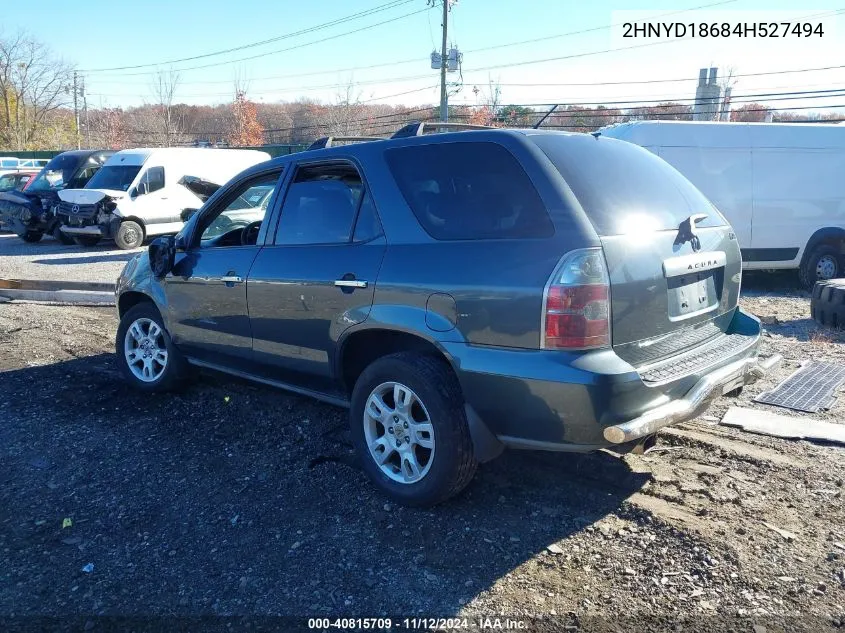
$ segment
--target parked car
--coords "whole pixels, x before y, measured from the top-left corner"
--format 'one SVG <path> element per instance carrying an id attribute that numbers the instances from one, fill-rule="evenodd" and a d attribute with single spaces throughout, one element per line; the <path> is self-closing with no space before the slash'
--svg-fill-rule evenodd
<path id="1" fill-rule="evenodd" d="M 5 174 L 0 177 L 0 192 L 19 190 L 23 190 L 26 186 L 38 173 L 33 171 L 19 171 Z"/>
<path id="2" fill-rule="evenodd" d="M 737 123 L 655 121 L 638 121 L 602 128 L 601 135 L 628 141 L 649 149 L 675 167 L 709 198 L 729 220 L 737 235 L 745 269 L 797 269 L 803 286 L 811 288 L 816 281 L 845 275 L 845 181 L 841 178 L 845 168 L 845 127 L 833 124 Z"/>
<path id="3" fill-rule="evenodd" d="M 229 150 L 181 148 L 123 150 L 114 154 L 85 189 L 61 191 L 58 212 L 62 220 L 62 231 L 83 246 L 93 246 L 103 238 L 112 238 L 120 249 L 138 248 L 147 237 L 179 232 L 184 223 L 183 213 L 186 209 L 197 208 L 201 203 L 194 192 L 183 184 L 185 176 L 203 179 L 222 185 L 245 168 L 270 159 L 269 153 L 252 150 Z"/>
<path id="4" fill-rule="evenodd" d="M 58 192 L 65 188 L 80 188 L 85 186 L 113 152 L 109 150 L 76 150 L 62 153 L 53 158 L 27 185 L 25 190 L 0 193 L 0 221 L 27 242 L 38 242 L 45 233 L 50 235 L 66 244 L 73 242 L 59 230 L 60 222 L 56 213 L 56 208 L 59 202 Z"/>
<path id="5" fill-rule="evenodd" d="M 175 237 L 159 238 L 128 262 L 117 281 L 118 332 L 115 346 L 122 372 L 137 389 L 150 392 L 174 388 L 190 375 L 189 366 L 210 368 L 350 408 L 350 432 L 367 476 L 392 499 L 410 505 L 431 505 L 458 493 L 471 479 L 478 463 L 496 457 L 504 447 L 579 452 L 611 447 L 624 452 L 651 442 L 658 428 L 699 415 L 711 398 L 743 388 L 779 360 L 759 360 L 760 322 L 737 307 L 742 264 L 735 234 L 725 219 L 687 179 L 658 157 L 634 145 L 606 138 L 546 131 L 484 130 L 406 137 L 412 129 L 392 139 L 303 152 L 251 167 L 215 193 Z"/>
<path id="6" fill-rule="evenodd" d="M 34 169 L 39 170 L 48 165 L 49 159 L 43 159 L 29 158 L 27 159 L 19 159 L 19 168 L 24 169 Z"/>

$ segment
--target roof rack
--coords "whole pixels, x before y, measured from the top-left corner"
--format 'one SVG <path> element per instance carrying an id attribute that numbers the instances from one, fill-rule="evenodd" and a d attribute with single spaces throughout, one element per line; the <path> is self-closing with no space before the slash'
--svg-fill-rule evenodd
<path id="1" fill-rule="evenodd" d="M 363 142 L 379 140 L 385 140 L 381 137 L 367 136 L 328 136 L 317 139 L 306 149 L 311 150 L 327 148 L 336 146 L 338 142 L 348 143 L 355 142 Z"/>
<path id="2" fill-rule="evenodd" d="M 463 123 L 441 122 L 412 122 L 399 130 L 390 137 L 393 138 L 405 138 L 424 135 L 429 130 L 445 129 L 446 130 L 473 130 L 496 129 L 490 126 Z"/>

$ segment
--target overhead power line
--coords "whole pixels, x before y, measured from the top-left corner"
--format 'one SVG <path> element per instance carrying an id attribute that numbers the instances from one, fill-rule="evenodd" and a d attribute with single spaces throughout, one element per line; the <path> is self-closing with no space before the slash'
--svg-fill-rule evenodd
<path id="1" fill-rule="evenodd" d="M 319 71 L 254 78 L 250 81 L 261 81 L 279 79 L 304 77 L 317 75 L 359 71 L 413 63 L 427 62 L 428 58 L 413 58 L 364 66 L 352 67 Z M 620 23 L 612 23 L 610 24 L 545 36 L 538 38 L 505 43 L 464 51 L 469 53 L 487 51 L 562 38 L 581 34 L 609 29 L 620 25 Z M 708 8 L 735 2 L 738 0 L 720 0 L 720 1 L 679 10 L 656 14 L 654 19 Z M 188 84 L 217 84 L 232 83 L 228 80 L 211 80 L 207 81 L 184 82 Z M 125 68 L 116 68 L 114 69 L 96 69 L 82 72 L 104 72 L 108 70 L 121 70 Z M 135 73 L 127 75 L 121 74 L 120 77 L 152 74 L 148 73 Z M 141 85 L 144 82 L 108 82 Z M 163 62 L 158 64 L 147 64 L 143 66 L 158 66 L 172 62 Z M 193 70 L 187 68 L 179 70 Z M 198 57 L 185 59 L 195 59 L 203 56 Z"/>
<path id="2" fill-rule="evenodd" d="M 127 70 L 162 66 L 197 60 L 261 46 L 321 30 L 401 6 L 416 1 L 414 0 L 392 0 L 391 2 L 363 11 L 297 31 L 288 33 L 272 38 L 250 43 L 235 47 L 178 59 L 173 59 L 159 62 L 117 67 L 88 69 L 80 71 L 89 73 Z"/>
<path id="3" fill-rule="evenodd" d="M 203 65 L 177 68 L 173 71 L 180 72 L 202 69 L 243 62 L 300 49 L 358 33 L 391 23 L 428 11 L 428 7 L 418 10 L 349 31 L 325 37 L 319 40 L 315 40 L 285 48 L 266 52 L 246 57 L 207 64 Z M 150 75 L 158 71 L 147 71 L 145 72 L 126 73 L 122 76 L 133 76 Z"/>

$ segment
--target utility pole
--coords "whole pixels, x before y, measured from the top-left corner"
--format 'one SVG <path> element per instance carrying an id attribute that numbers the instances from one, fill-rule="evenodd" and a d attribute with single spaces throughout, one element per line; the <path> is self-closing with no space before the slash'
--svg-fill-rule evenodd
<path id="1" fill-rule="evenodd" d="M 73 100 L 75 121 L 77 150 L 81 148 L 80 133 L 80 122 L 78 104 L 78 75 L 77 71 L 74 71 L 73 78 Z"/>
<path id="2" fill-rule="evenodd" d="M 442 39 L 441 56 L 440 77 L 441 83 L 440 87 L 441 93 L 440 98 L 441 122 L 448 122 L 448 100 L 446 80 L 448 52 L 447 47 L 447 34 L 449 5 L 451 0 L 442 0 L 443 9 L 442 24 Z"/>
<path id="3" fill-rule="evenodd" d="M 86 148 L 91 148 L 90 129 L 90 123 L 88 110 L 87 105 L 87 98 L 85 88 L 85 79 L 83 76 L 81 87 L 81 94 L 83 102 L 83 107 L 86 129 Z"/>

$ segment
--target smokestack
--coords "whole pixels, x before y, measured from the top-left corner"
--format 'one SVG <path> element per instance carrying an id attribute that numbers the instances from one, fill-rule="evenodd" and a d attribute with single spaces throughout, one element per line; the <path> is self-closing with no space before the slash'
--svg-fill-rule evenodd
<path id="1" fill-rule="evenodd" d="M 712 66 L 709 70 L 709 83 L 712 84 L 716 84 L 717 82 L 717 75 L 718 69 Z"/>
<path id="2" fill-rule="evenodd" d="M 702 68 L 701 70 L 700 68 L 699 79 L 699 86 L 703 86 L 706 85 L 707 81 L 707 70 L 706 68 Z"/>

